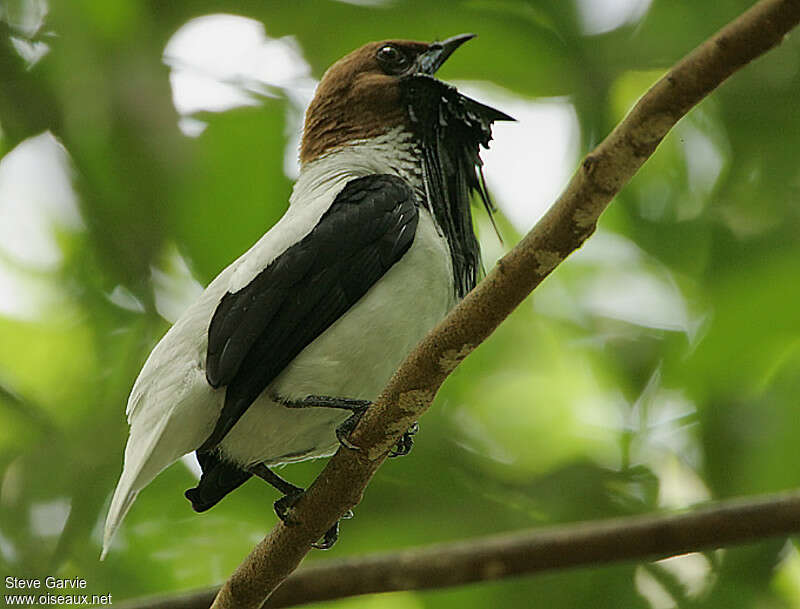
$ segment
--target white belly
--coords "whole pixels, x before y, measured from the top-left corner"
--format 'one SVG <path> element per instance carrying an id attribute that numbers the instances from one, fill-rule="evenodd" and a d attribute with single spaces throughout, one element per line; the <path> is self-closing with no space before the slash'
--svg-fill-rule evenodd
<path id="1" fill-rule="evenodd" d="M 447 243 L 438 233 L 428 212 L 421 208 L 417 232 L 411 248 L 367 293 L 363 298 L 298 355 L 250 407 L 219 445 L 223 454 L 233 461 L 245 465 L 263 461 L 269 465 L 295 461 L 332 454 L 338 446 L 334 428 L 348 417 L 349 412 L 327 408 L 293 409 L 277 404 L 267 396 L 276 395 L 296 400 L 314 395 L 375 400 L 401 362 L 428 331 L 441 320 L 454 303 L 452 265 Z"/>

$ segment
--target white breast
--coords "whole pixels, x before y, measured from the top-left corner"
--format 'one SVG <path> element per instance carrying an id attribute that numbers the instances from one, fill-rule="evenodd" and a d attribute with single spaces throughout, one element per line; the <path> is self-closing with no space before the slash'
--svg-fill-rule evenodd
<path id="1" fill-rule="evenodd" d="M 363 298 L 295 358 L 248 410 L 222 441 L 220 450 L 231 460 L 243 464 L 262 461 L 272 465 L 332 454 L 338 445 L 334 432 L 336 426 L 347 418 L 348 412 L 331 409 L 289 409 L 270 400 L 275 394 L 294 400 L 316 395 L 374 400 L 407 354 L 436 323 L 441 320 L 454 303 L 453 272 L 448 245 L 427 210 L 421 209 L 413 246 L 369 291 Z M 334 185 L 335 196 L 351 179 L 377 173 L 392 173 L 406 179 L 418 189 L 422 188 L 418 151 L 409 133 L 395 129 L 378 138 L 354 143 L 306 166 L 293 194 L 292 207 L 302 207 L 307 199 Z"/>
<path id="2" fill-rule="evenodd" d="M 296 399 L 317 395 L 374 400 L 402 361 L 429 330 L 442 319 L 454 302 L 452 268 L 448 246 L 437 230 L 427 210 L 420 210 L 420 220 L 412 247 L 369 291 L 363 298 L 295 358 L 248 410 L 221 443 L 221 449 L 229 459 L 246 465 L 261 461 L 271 464 L 294 461 L 331 454 L 337 449 L 334 427 L 347 418 L 348 412 L 330 409 L 289 409 L 272 401 L 269 396 L 274 395 Z"/>

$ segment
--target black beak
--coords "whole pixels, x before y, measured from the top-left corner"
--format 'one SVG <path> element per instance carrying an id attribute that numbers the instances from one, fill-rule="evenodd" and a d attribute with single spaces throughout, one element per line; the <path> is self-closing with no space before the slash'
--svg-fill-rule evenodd
<path id="1" fill-rule="evenodd" d="M 455 50 L 465 42 L 476 37 L 476 34 L 468 33 L 451 37 L 443 41 L 431 43 L 426 51 L 425 51 L 418 57 L 417 66 L 417 73 L 433 75 L 450 56 Z"/>

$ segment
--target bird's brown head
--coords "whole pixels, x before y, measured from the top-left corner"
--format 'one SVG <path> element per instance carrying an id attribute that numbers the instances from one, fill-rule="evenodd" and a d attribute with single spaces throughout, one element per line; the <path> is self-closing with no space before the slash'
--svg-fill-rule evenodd
<path id="1" fill-rule="evenodd" d="M 432 75 L 461 44 L 474 37 L 474 34 L 463 34 L 443 41 L 430 43 L 405 40 L 392 40 L 368 43 L 340 59 L 326 71 L 307 110 L 300 154 L 302 164 L 353 141 L 377 136 L 409 120 L 407 108 L 403 101 L 401 82 L 404 77 L 419 74 Z"/>

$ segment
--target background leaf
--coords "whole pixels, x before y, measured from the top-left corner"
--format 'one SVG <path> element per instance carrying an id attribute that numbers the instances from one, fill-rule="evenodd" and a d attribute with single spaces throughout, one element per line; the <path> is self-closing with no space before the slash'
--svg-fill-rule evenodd
<path id="1" fill-rule="evenodd" d="M 554 157 L 563 148 L 563 176 L 618 122 L 641 94 L 681 56 L 752 4 L 743 0 L 715 2 L 556 0 L 343 2 L 318 0 L 289 3 L 198 0 L 190 3 L 11 0 L 0 6 L 0 432 L 0 562 L 3 574 L 21 577 L 84 577 L 91 592 L 122 598 L 220 583 L 274 522 L 272 489 L 251 481 L 208 513 L 195 515 L 181 493 L 195 483 L 191 471 L 178 462 L 141 493 L 105 563 L 97 560 L 105 511 L 119 471 L 126 434 L 124 403 L 143 361 L 170 321 L 212 277 L 254 243 L 285 212 L 294 174 L 298 123 L 315 81 L 333 61 L 367 41 L 388 38 L 436 39 L 467 31 L 480 34 L 448 61 L 441 78 L 469 86 L 470 94 L 521 110 L 521 122 L 499 128 L 485 157 L 507 247 L 514 244 L 544 206 L 534 186 L 555 179 L 531 160 L 522 172 L 505 159 Z M 602 218 L 599 232 L 450 377 L 424 421 L 413 454 L 382 467 L 332 553 L 309 556 L 314 561 L 552 524 L 693 506 L 709 499 L 784 489 L 800 484 L 798 402 L 800 370 L 800 171 L 796 159 L 800 144 L 800 36 L 789 36 L 783 45 L 738 73 L 679 124 Z M 797 550 L 780 540 L 657 563 L 577 570 L 439 591 L 393 594 L 326 604 L 344 607 L 690 607 L 800 607 Z M 180 62 L 164 53 L 196 18 L 216 15 Z M 299 485 L 313 481 L 321 462 L 290 465 L 282 473 Z M 488 266 L 503 250 L 476 213 Z"/>

